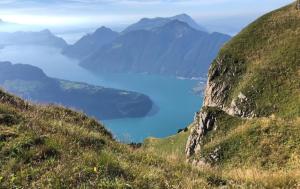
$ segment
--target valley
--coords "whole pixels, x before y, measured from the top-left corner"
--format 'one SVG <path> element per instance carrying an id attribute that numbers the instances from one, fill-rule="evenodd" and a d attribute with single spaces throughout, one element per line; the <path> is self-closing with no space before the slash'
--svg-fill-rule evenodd
<path id="1" fill-rule="evenodd" d="M 92 85 L 114 88 L 125 90 L 134 91 L 145 94 L 150 97 L 154 105 L 150 115 L 140 118 L 129 118 L 110 120 L 103 120 L 106 127 L 120 140 L 126 142 L 141 142 L 146 138 L 150 136 L 155 137 L 165 137 L 174 134 L 184 126 L 192 121 L 194 112 L 197 111 L 202 103 L 202 97 L 194 94 L 192 90 L 199 80 L 184 80 L 166 76 L 138 74 L 108 74 L 96 75 L 88 71 L 77 65 L 79 61 L 67 57 L 61 54 L 59 49 L 52 47 L 30 45 L 32 46 L 9 46 L 0 50 L 0 60 L 10 60 L 15 63 L 31 64 L 40 68 L 50 77 L 73 81 L 88 83 Z M 175 104 L 179 108 L 173 108 Z M 41 56 L 36 56 L 37 53 Z"/>
<path id="2" fill-rule="evenodd" d="M 163 17 L 143 17 L 118 33 L 104 26 L 87 33 L 78 40 L 78 33 L 63 33 L 69 41 L 78 41 L 70 45 L 47 30 L 36 32 L 17 32 L 4 35 L 18 38 L 9 44 L 0 44 L 0 85 L 5 88 L 0 90 L 0 188 L 46 188 L 155 189 L 223 189 L 227 188 L 256 189 L 295 189 L 300 187 L 300 36 L 300 1 L 275 1 L 271 4 L 259 1 L 231 1 L 176 1 L 130 1 L 114 2 L 92 1 L 95 7 L 104 5 L 113 13 L 117 6 L 138 14 L 137 7 L 143 10 L 168 11 L 163 6 L 184 9 L 183 5 L 191 11 L 208 6 L 209 10 L 196 15 L 214 16 L 220 19 L 225 15 L 239 19 L 239 12 L 232 7 L 243 8 L 244 14 L 256 14 L 256 19 L 232 38 L 225 34 L 209 31 L 186 14 Z M 39 3 L 32 0 L 46 11 L 50 8 L 70 5 L 81 9 L 75 13 L 92 13 L 94 7 L 84 1 L 55 1 Z M 34 11 L 32 4 L 22 3 Z M 230 14 L 223 12 L 214 12 L 218 10 L 228 10 Z M 127 16 L 122 11 L 116 15 Z M 54 17 L 48 17 L 48 21 L 53 21 Z M 261 6 L 270 8 L 262 11 Z"/>

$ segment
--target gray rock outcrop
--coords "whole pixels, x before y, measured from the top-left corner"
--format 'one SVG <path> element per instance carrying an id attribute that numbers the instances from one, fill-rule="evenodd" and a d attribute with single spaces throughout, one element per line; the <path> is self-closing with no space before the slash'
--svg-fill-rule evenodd
<path id="1" fill-rule="evenodd" d="M 209 109 L 214 109 L 225 112 L 227 114 L 232 116 L 236 116 L 244 118 L 251 118 L 256 116 L 254 112 L 254 106 L 245 94 L 240 91 L 237 96 L 229 98 L 232 87 L 236 81 L 232 78 L 238 78 L 239 73 L 243 72 L 243 61 L 235 59 L 231 56 L 226 56 L 221 56 L 215 60 L 214 64 L 211 67 L 209 72 L 207 84 L 205 92 L 205 97 L 203 107 L 200 112 L 196 112 L 194 120 L 195 126 L 190 135 L 187 142 L 185 151 L 188 161 L 195 165 L 208 165 L 213 163 L 219 160 L 219 154 L 220 148 L 216 149 L 205 157 L 201 157 L 201 151 L 204 144 L 204 138 L 209 132 L 218 128 L 217 120 L 217 116 L 215 112 Z M 227 66 L 229 62 L 233 65 Z"/>

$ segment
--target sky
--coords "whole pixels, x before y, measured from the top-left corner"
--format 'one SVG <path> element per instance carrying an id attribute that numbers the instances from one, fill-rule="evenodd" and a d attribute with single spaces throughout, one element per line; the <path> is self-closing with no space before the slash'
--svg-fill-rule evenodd
<path id="1" fill-rule="evenodd" d="M 103 25 L 117 29 L 119 29 L 144 17 L 165 17 L 185 13 L 191 16 L 201 25 L 205 26 L 211 31 L 217 31 L 232 34 L 236 33 L 247 24 L 263 14 L 270 11 L 293 2 L 293 0 L 0 0 L 0 19 L 5 21 L 27 25 L 39 26 L 47 28 L 70 27 L 98 27 Z"/>

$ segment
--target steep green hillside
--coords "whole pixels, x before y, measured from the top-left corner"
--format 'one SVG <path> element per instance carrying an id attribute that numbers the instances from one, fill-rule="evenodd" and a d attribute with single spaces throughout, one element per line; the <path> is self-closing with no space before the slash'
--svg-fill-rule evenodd
<path id="1" fill-rule="evenodd" d="M 224 179 L 232 179 L 253 187 L 283 187 L 287 188 L 300 186 L 300 139 L 300 57 L 300 11 L 295 8 L 295 3 L 263 16 L 250 25 L 228 43 L 222 49 L 210 68 L 204 106 L 195 121 L 196 126 L 189 137 L 186 150 L 187 157 L 194 165 L 214 167 L 222 170 Z"/>
<path id="2" fill-rule="evenodd" d="M 216 187 L 222 185 L 235 188 L 298 188 L 300 184 L 300 59 L 300 11 L 295 8 L 295 3 L 265 15 L 250 25 L 223 47 L 210 68 L 204 105 L 193 123 L 189 137 L 184 132 L 165 139 L 148 139 L 144 145 L 144 148 L 166 157 L 170 154 L 172 159 L 182 159 L 183 154 L 178 152 L 175 148 L 182 149 L 184 138 L 188 141 L 186 145 L 186 155 L 190 163 L 204 172 L 220 173 L 219 177 L 215 177 L 210 180 Z"/>
<path id="3" fill-rule="evenodd" d="M 165 139 L 148 139 L 141 148 L 118 143 L 100 123 L 80 113 L 60 107 L 34 105 L 0 91 L 0 188 L 135 188 L 139 189 L 146 188 L 221 188 L 300 188 L 300 100 L 300 59 L 299 55 L 300 13 L 293 4 L 263 16 L 245 29 L 223 48 L 210 69 L 204 105 L 187 132 L 183 132 Z M 189 163 L 185 163 L 184 154 L 188 159 Z M 183 151 L 187 140 L 185 155 Z"/>
<path id="4" fill-rule="evenodd" d="M 176 160 L 179 161 L 185 161 L 185 148 L 187 139 L 190 133 L 191 128 L 195 126 L 195 124 L 193 124 L 188 127 L 190 128 L 186 128 L 187 130 L 184 129 L 180 132 L 175 135 L 167 137 L 162 139 L 154 138 L 147 138 L 144 142 L 142 147 L 148 151 L 152 152 L 172 161 Z"/>
<path id="5" fill-rule="evenodd" d="M 222 48 L 217 58 L 214 62 L 209 72 L 209 83 L 214 89 L 208 90 L 206 105 L 209 106 L 213 104 L 223 109 L 228 108 L 232 108 L 232 102 L 235 101 L 236 109 L 244 110 L 245 116 L 253 114 L 255 116 L 267 116 L 274 114 L 282 117 L 286 116 L 293 117 L 300 115 L 299 103 L 300 71 L 300 11 L 295 8 L 295 4 L 270 13 L 260 18 L 245 29 Z M 241 93 L 247 98 L 243 101 L 237 99 Z M 235 111 L 234 114 L 240 114 Z"/>

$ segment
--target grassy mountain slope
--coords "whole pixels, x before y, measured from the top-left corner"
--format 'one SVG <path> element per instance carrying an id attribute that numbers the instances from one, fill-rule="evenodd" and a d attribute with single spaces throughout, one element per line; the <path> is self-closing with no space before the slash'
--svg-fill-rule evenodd
<path id="1" fill-rule="evenodd" d="M 218 57 L 212 65 L 209 75 L 212 82 L 217 85 L 221 85 L 226 84 L 226 89 L 222 91 L 222 106 L 228 106 L 241 92 L 247 97 L 248 101 L 244 103 L 237 104 L 238 107 L 251 109 L 258 116 L 267 116 L 274 114 L 281 116 L 297 116 L 300 114 L 299 105 L 299 91 L 300 85 L 299 81 L 300 59 L 300 11 L 296 9 L 294 4 L 265 15 L 250 25 L 228 43 L 221 50 Z"/>
<path id="2" fill-rule="evenodd" d="M 299 157 L 300 143 L 299 139 L 300 129 L 300 53 L 300 11 L 295 8 L 295 3 L 270 13 L 260 18 L 245 29 L 237 36 L 224 46 L 210 69 L 209 85 L 227 85 L 226 90 L 220 91 L 220 95 L 213 96 L 210 92 L 206 94 L 211 101 L 206 103 L 203 111 L 208 112 L 216 117 L 216 129 L 209 131 L 203 140 L 202 153 L 201 157 L 206 157 L 216 149 L 220 149 L 218 155 L 220 160 L 215 163 L 221 166 L 227 168 L 241 167 L 250 168 L 250 167 L 264 170 L 285 171 L 295 172 L 299 171 Z M 255 118 L 251 119 L 243 119 L 238 116 L 233 117 L 222 111 L 227 106 L 232 106 L 233 100 L 241 112 L 254 112 Z M 219 107 L 218 103 L 214 103 L 216 96 L 220 97 L 223 104 Z M 241 100 L 239 96 L 241 93 L 247 98 Z M 210 104 L 217 104 L 214 108 Z"/>
<path id="3" fill-rule="evenodd" d="M 33 105 L 0 91 L 0 188 L 20 187 L 29 188 L 81 188 L 216 188 L 220 187 L 237 188 L 300 188 L 300 126 L 299 109 L 300 105 L 299 84 L 299 28 L 300 11 L 296 10 L 294 4 L 265 15 L 245 29 L 221 50 L 220 54 L 212 66 L 209 75 L 209 85 L 214 84 L 213 90 L 206 92 L 206 102 L 201 111 L 212 124 L 202 125 L 195 121 L 191 127 L 191 132 L 196 131 L 199 126 L 210 126 L 201 137 L 201 149 L 190 157 L 191 162 L 195 162 L 199 167 L 191 167 L 183 162 L 183 151 L 189 132 L 183 132 L 165 139 L 148 139 L 143 147 L 138 149 L 119 143 L 113 140 L 110 133 L 106 131 L 102 125 L 80 113 L 54 106 L 43 106 Z M 255 116 L 247 119 L 240 115 L 230 115 L 227 111 L 235 99 L 237 108 L 242 112 L 254 112 Z M 198 165 L 199 159 L 203 163 Z"/>
<path id="4" fill-rule="evenodd" d="M 186 157 L 185 156 L 185 152 L 186 142 L 188 137 L 190 133 L 191 128 L 195 126 L 194 124 L 193 124 L 189 126 L 187 131 L 182 131 L 176 134 L 162 139 L 154 138 L 147 138 L 144 142 L 142 147 L 148 151 L 149 151 L 159 155 L 169 160 L 174 161 L 174 160 L 181 161 L 185 161 Z"/>
<path id="5" fill-rule="evenodd" d="M 250 188 L 298 188 L 300 184 L 300 142 L 299 138 L 300 132 L 300 44 L 300 11 L 295 9 L 295 3 L 265 15 L 250 25 L 223 47 L 218 56 L 211 66 L 206 93 L 204 106 L 201 111 L 203 117 L 198 121 L 194 121 L 194 127 L 191 131 L 190 139 L 195 137 L 199 150 L 193 142 L 186 145 L 196 151 L 188 159 L 200 169 L 220 173 L 219 179 L 213 181 L 222 185 Z M 177 146 L 183 146 L 184 137 L 188 139 L 186 135 L 179 134 L 166 139 L 158 140 L 151 139 L 146 142 L 145 147 L 164 156 L 164 144 L 170 145 L 168 149 L 174 149 L 173 143 Z M 233 103 L 242 114 L 230 114 L 228 110 L 232 107 Z M 249 112 L 254 112 L 254 118 L 243 118 Z"/>
<path id="6" fill-rule="evenodd" d="M 99 123 L 94 120 L 87 117 L 83 114 L 57 106 L 43 106 L 31 104 L 16 97 L 0 91 L 0 188 L 114 188 L 194 188 L 197 186 L 202 186 L 206 187 L 206 177 L 198 171 L 183 163 L 174 164 L 145 150 L 139 149 L 135 149 L 127 145 L 119 143 L 113 140 L 111 134 Z"/>

